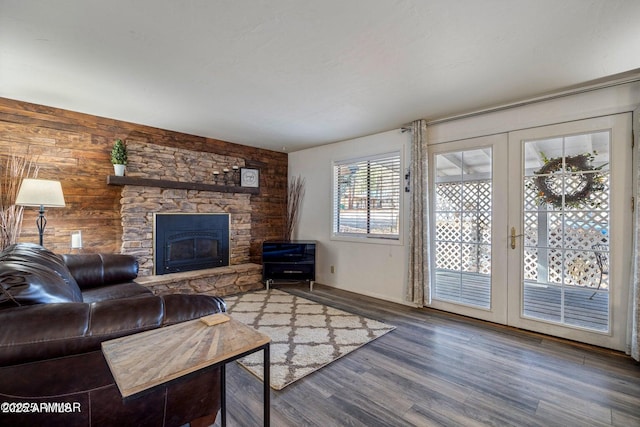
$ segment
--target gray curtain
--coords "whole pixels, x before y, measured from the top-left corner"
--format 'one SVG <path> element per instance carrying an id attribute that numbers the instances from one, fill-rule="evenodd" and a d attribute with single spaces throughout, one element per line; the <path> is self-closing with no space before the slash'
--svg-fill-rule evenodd
<path id="1" fill-rule="evenodd" d="M 429 269 L 429 237 L 428 180 L 427 131 L 426 120 L 418 120 L 412 123 L 412 133 L 410 179 L 409 261 L 408 272 L 408 285 L 405 300 L 420 306 L 430 302 Z"/>

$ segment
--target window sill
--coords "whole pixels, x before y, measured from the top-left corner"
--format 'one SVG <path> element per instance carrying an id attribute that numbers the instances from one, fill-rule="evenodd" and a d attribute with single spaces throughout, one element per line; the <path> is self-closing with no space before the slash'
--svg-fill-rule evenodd
<path id="1" fill-rule="evenodd" d="M 361 237 L 339 235 L 332 233 L 330 239 L 330 240 L 335 241 L 341 241 L 354 243 L 371 244 L 383 245 L 400 246 L 404 245 L 402 238 L 397 238 Z"/>

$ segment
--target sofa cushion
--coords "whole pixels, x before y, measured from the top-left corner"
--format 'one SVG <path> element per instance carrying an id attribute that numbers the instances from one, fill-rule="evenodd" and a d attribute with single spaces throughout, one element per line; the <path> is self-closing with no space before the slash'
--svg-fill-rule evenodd
<path id="1" fill-rule="evenodd" d="M 53 253 L 38 245 L 26 243 L 20 243 L 7 247 L 0 255 L 0 307 L 53 303 L 82 302 L 82 295 L 75 280 L 61 259 Z"/>
<path id="2" fill-rule="evenodd" d="M 80 411 L 52 413 L 43 412 L 5 413 L 0 412 L 0 425 L 15 426 L 121 426 L 125 425 L 138 426 L 179 426 L 187 424 L 192 420 L 210 414 L 216 414 L 220 407 L 220 368 L 208 368 L 160 385 L 135 397 L 123 400 L 101 350 L 91 352 L 0 368 L 0 402 L 33 403 L 46 405 L 52 402 L 68 402 L 72 405 L 80 405 Z"/>
<path id="3" fill-rule="evenodd" d="M 129 282 L 136 278 L 138 273 L 138 263 L 135 257 L 130 255 L 118 254 L 64 254 L 61 257 L 64 262 L 82 290 L 114 284 Z"/>
<path id="4" fill-rule="evenodd" d="M 89 303 L 99 301 L 117 299 L 153 293 L 147 288 L 134 282 L 125 283 L 96 287 L 83 290 L 82 295 L 83 301 Z"/>
<path id="5" fill-rule="evenodd" d="M 9 308 L 0 311 L 0 325 L 11 325 L 7 327 L 0 327 L 0 367 L 97 350 L 104 341 L 184 321 L 197 319 L 207 315 L 226 311 L 225 301 L 218 297 L 203 295 L 176 295 L 157 296 L 145 294 L 131 297 L 87 303 L 44 304 Z"/>

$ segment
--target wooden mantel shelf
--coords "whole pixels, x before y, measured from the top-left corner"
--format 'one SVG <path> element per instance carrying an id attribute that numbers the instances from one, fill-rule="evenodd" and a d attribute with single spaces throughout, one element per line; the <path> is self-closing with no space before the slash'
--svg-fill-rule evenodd
<path id="1" fill-rule="evenodd" d="M 128 185 L 154 187 L 178 189 L 233 193 L 259 194 L 259 188 L 250 187 L 232 186 L 208 184 L 191 182 L 172 181 L 166 180 L 152 179 L 133 177 L 109 175 L 107 178 L 107 185 L 119 185 L 121 186 Z"/>

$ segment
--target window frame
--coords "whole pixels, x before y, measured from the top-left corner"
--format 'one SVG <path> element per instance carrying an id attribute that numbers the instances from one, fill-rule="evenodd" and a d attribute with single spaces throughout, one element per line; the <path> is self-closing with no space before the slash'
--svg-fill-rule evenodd
<path id="1" fill-rule="evenodd" d="M 394 245 L 403 245 L 403 239 L 404 196 L 403 177 L 406 173 L 404 166 L 403 150 L 399 149 L 380 153 L 332 161 L 331 212 L 331 240 L 336 240 L 363 243 Z M 338 187 L 337 177 L 338 179 L 337 167 L 346 165 L 391 158 L 396 157 L 399 164 L 398 180 L 397 184 L 398 190 L 398 197 L 396 201 L 398 208 L 398 226 L 397 233 L 390 235 L 368 233 L 346 233 L 337 231 L 339 215 L 338 209 L 339 203 L 339 199 L 337 195 Z M 369 212 L 369 206 L 370 194 L 367 194 L 367 209 Z"/>

